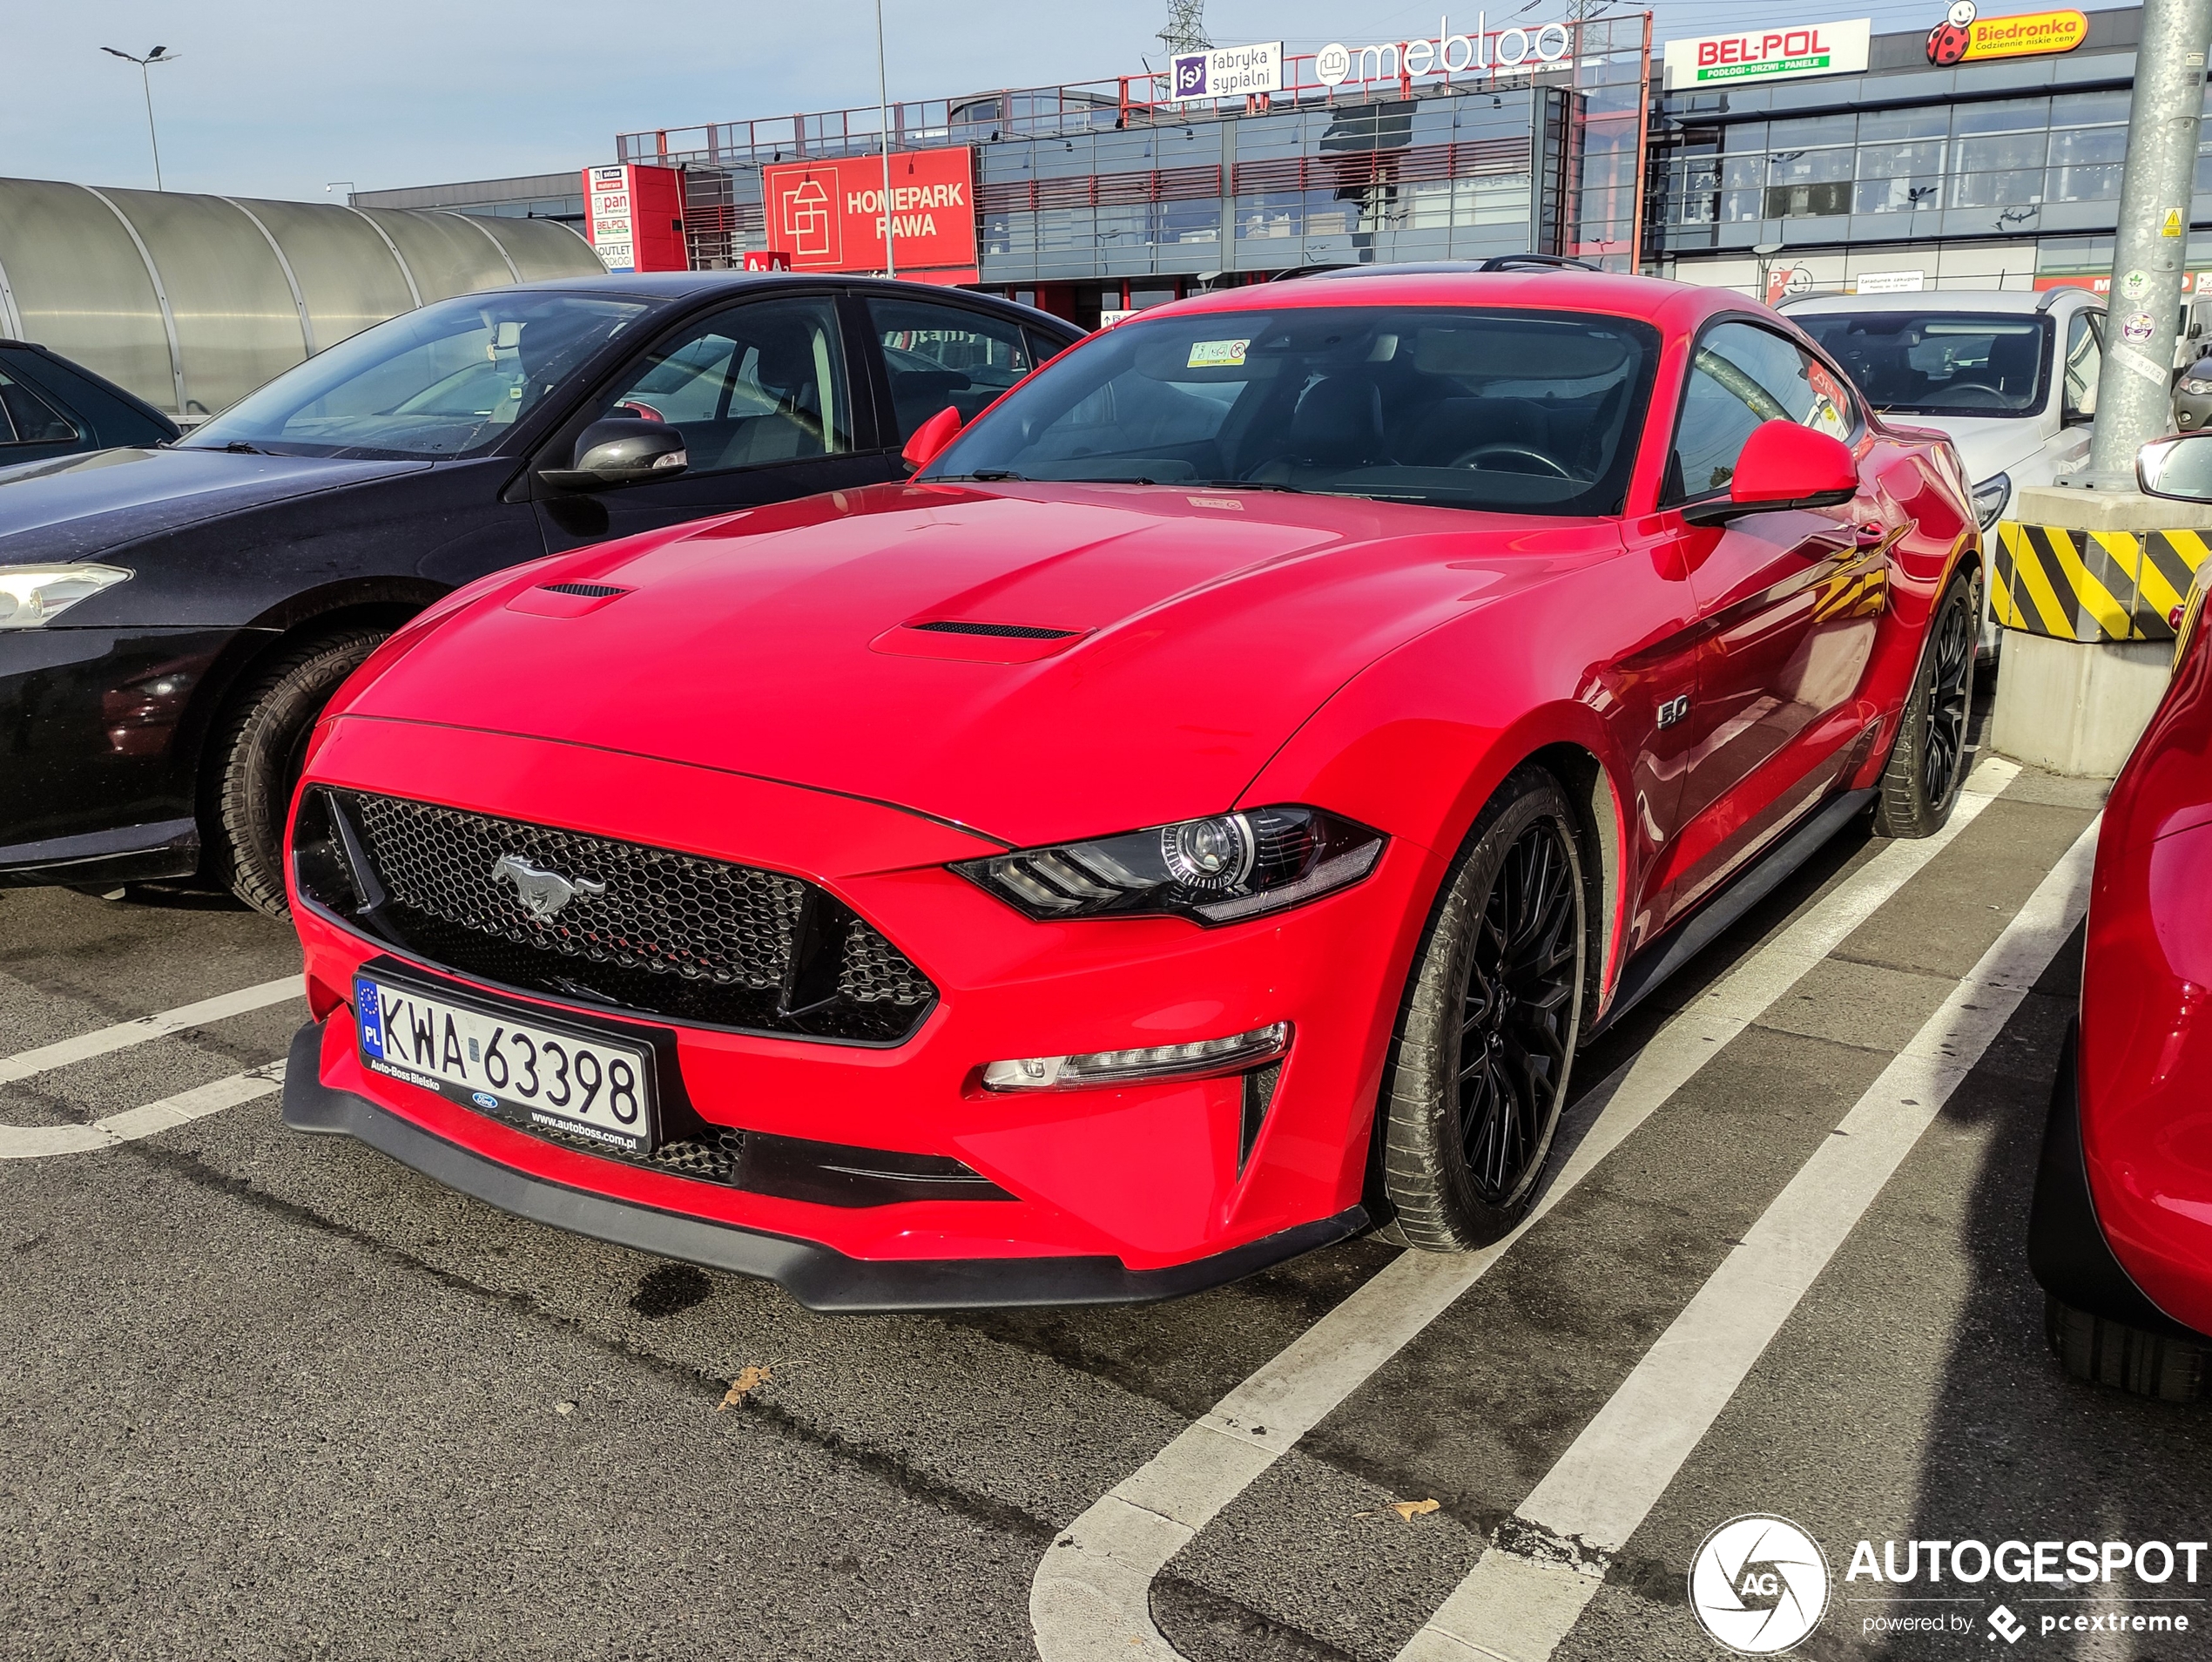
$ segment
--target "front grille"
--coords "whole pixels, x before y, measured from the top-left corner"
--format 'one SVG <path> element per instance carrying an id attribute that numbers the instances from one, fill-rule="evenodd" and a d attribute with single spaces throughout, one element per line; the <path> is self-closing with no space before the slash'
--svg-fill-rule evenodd
<path id="1" fill-rule="evenodd" d="M 530 1118 L 526 1111 L 503 1103 L 490 1116 L 529 1135 L 581 1152 L 702 1182 L 814 1204 L 854 1208 L 934 1199 L 1000 1201 L 1015 1198 L 956 1159 L 835 1145 L 698 1123 L 694 1134 L 663 1144 L 648 1154 L 633 1154 Z"/>
<path id="2" fill-rule="evenodd" d="M 796 877 L 722 861 L 403 799 L 319 788 L 306 794 L 293 838 L 302 893 L 343 922 L 430 963 L 502 986 L 692 1024 L 874 1044 L 894 1043 L 910 1035 L 935 999 L 935 988 L 890 941 L 828 893 Z"/>

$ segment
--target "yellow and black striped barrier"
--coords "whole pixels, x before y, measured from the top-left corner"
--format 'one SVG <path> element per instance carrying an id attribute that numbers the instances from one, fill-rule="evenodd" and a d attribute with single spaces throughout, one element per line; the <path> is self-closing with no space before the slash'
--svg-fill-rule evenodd
<path id="1" fill-rule="evenodd" d="M 2188 595 L 2195 573 L 2208 557 L 2207 532 L 2182 530 L 2138 532 L 2085 530 L 2001 521 L 1992 563 L 1991 606 L 1993 618 L 2004 627 L 2054 638 L 2085 642 L 2156 641 L 2174 638 L 2172 618 Z"/>

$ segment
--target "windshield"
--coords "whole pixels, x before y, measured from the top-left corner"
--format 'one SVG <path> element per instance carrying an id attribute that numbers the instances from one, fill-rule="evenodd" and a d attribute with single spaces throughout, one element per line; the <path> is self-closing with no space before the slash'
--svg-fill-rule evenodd
<path id="1" fill-rule="evenodd" d="M 1205 313 L 1127 322 L 1096 336 L 1027 382 L 974 423 L 923 477 L 1110 482 L 1280 490 L 1527 513 L 1606 514 L 1620 511 L 1656 363 L 1660 337 L 1649 325 L 1616 317 L 1561 312 L 1373 306 Z"/>
<path id="2" fill-rule="evenodd" d="M 388 320 L 314 356 L 199 427 L 179 448 L 246 447 L 273 454 L 342 457 L 441 459 L 469 456 L 489 449 L 580 362 L 648 309 L 640 302 L 533 291 L 503 291 L 448 300 Z"/>
<path id="3" fill-rule="evenodd" d="M 2038 316 L 1874 311 L 1864 313 L 1793 313 L 1791 319 L 1836 358 L 1869 402 L 1883 411 L 1933 416 L 2024 416 L 2041 409 L 2047 389 L 2049 320 Z"/>

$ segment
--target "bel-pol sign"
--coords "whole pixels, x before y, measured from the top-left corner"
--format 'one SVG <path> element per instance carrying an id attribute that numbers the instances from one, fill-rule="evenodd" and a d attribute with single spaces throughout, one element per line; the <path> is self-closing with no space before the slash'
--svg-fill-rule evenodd
<path id="1" fill-rule="evenodd" d="M 1278 42 L 1209 49 L 1204 51 L 1175 56 L 1171 60 L 1174 99 L 1216 99 L 1271 93 L 1282 91 L 1283 43 Z"/>
<path id="2" fill-rule="evenodd" d="M 1664 84 L 1666 91 L 1864 71 L 1867 69 L 1871 38 L 1871 19 L 1862 19 L 1782 27 L 1740 34 L 1667 42 L 1664 48 Z"/>

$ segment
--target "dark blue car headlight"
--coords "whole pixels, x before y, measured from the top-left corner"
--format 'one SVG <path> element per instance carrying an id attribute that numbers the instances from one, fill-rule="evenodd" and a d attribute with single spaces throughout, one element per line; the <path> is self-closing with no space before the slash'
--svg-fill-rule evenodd
<path id="1" fill-rule="evenodd" d="M 1290 805 L 1242 810 L 1096 839 L 1018 851 L 958 863 L 950 868 L 1028 915 L 1041 920 L 1136 915 L 1180 915 L 1209 924 L 1233 922 L 1299 904 L 1361 880 L 1372 869 L 1387 839 L 1369 828 L 1313 808 Z"/>

